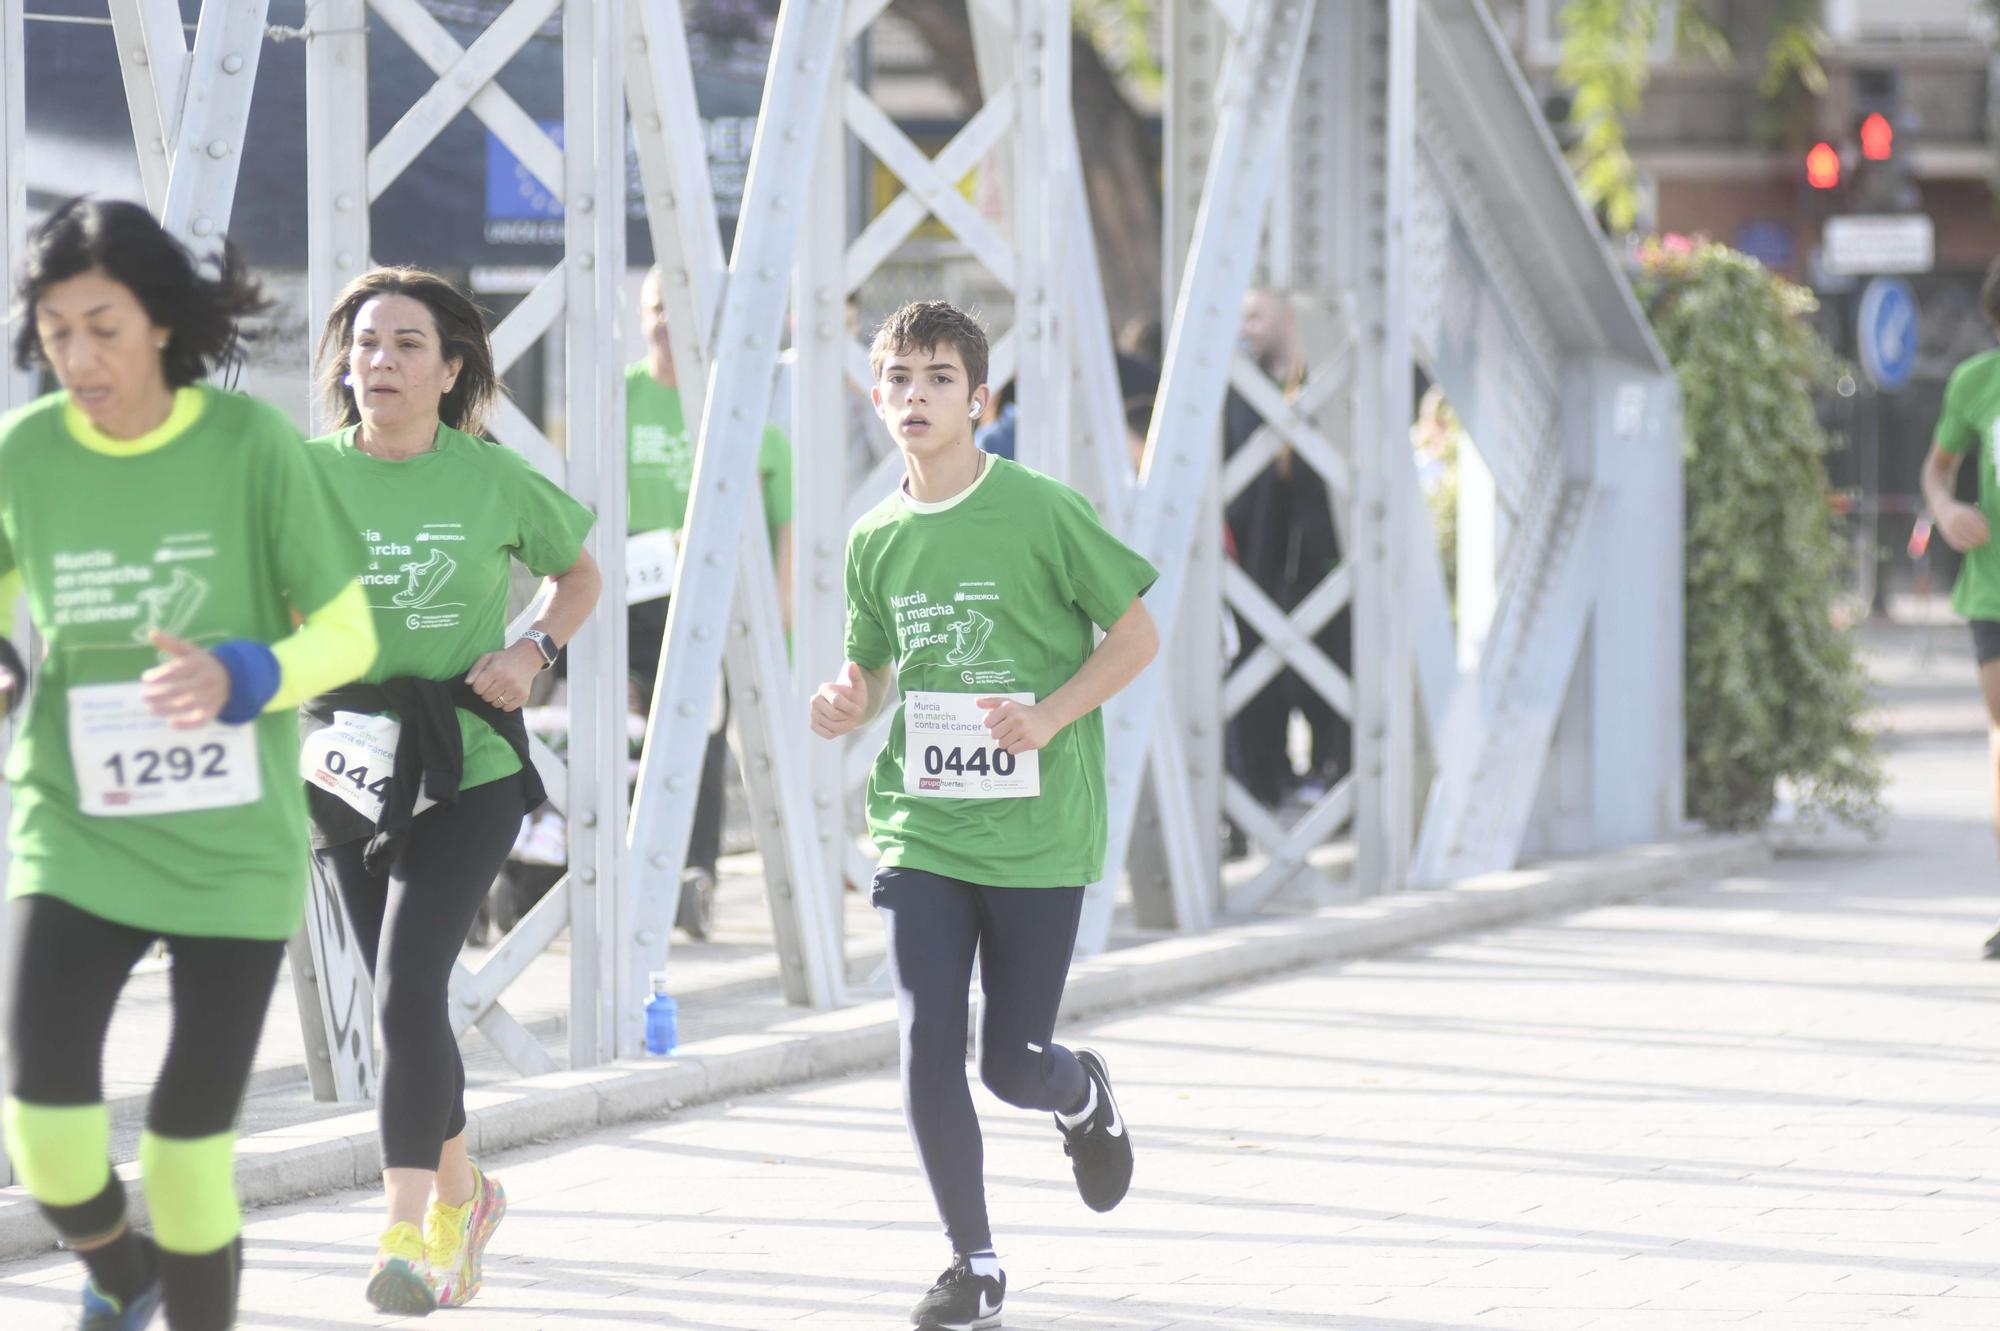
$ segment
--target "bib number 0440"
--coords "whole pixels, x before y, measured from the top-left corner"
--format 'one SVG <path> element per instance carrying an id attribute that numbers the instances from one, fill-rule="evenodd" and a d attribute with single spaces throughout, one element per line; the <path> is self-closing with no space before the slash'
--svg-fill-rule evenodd
<path id="1" fill-rule="evenodd" d="M 986 711 L 978 706 L 979 698 L 992 696 L 1032 705 L 1035 695 L 1024 693 L 992 695 L 911 691 L 903 703 L 905 792 L 922 798 L 983 800 L 1027 798 L 1039 795 L 1039 753 L 1012 754 L 994 742 L 986 726 Z"/>
<path id="2" fill-rule="evenodd" d="M 947 749 L 933 743 L 926 747 L 922 756 L 923 769 L 928 775 L 937 776 L 949 773 L 955 776 L 1013 776 L 1018 768 L 1016 756 L 1002 748 L 989 750 L 982 746 L 973 747 L 969 754 L 957 745 Z"/>

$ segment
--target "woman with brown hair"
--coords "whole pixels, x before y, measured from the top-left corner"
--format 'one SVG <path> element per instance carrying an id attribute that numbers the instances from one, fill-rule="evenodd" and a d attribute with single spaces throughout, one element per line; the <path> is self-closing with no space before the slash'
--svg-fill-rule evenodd
<path id="1" fill-rule="evenodd" d="M 481 1253 L 505 1210 L 505 1192 L 467 1156 L 464 1073 L 448 1012 L 448 980 L 467 930 L 519 831 L 522 817 L 543 803 L 520 712 L 534 679 L 590 615 L 601 589 L 597 565 L 583 545 L 594 515 L 518 455 L 477 436 L 500 389 L 481 311 L 449 282 L 418 268 L 381 268 L 351 282 L 328 316 L 319 349 L 325 403 L 340 428 L 307 447 L 361 531 L 369 559 L 362 577 L 382 647 L 363 683 L 325 695 L 309 706 L 303 763 L 321 867 L 337 887 L 376 986 L 382 1043 L 378 1096 L 389 1221 L 366 1295 L 380 1311 L 418 1314 L 467 1302 L 479 1289 Z M 534 628 L 505 643 L 510 560 L 553 581 L 553 594 Z"/>

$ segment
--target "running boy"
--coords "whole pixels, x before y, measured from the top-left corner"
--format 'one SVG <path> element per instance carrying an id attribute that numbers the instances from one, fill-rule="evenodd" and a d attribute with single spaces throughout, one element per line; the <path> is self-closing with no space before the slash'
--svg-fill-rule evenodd
<path id="1" fill-rule="evenodd" d="M 1133 1152 L 1100 1055 L 1051 1043 L 1086 884 L 1100 876 L 1107 837 L 1102 704 L 1135 678 L 1157 654 L 1157 630 L 1141 599 L 1157 572 L 1105 530 L 1087 500 L 1054 480 L 974 447 L 973 428 L 989 402 L 987 336 L 973 319 L 942 301 L 909 304 L 884 322 L 871 347 L 874 405 L 905 457 L 906 481 L 851 530 L 846 556 L 847 664 L 810 704 L 814 733 L 834 739 L 872 721 L 900 685 L 902 713 L 870 775 L 867 822 L 882 855 L 872 897 L 884 920 L 903 1033 L 901 1057 L 906 1116 L 955 1257 L 912 1316 L 927 1331 L 998 1327 L 1006 1282 L 992 1244 L 984 1196 L 981 1135 L 965 1074 L 969 979 L 978 954 L 985 1001 L 978 1048 L 981 1080 L 1006 1103 L 1055 1114 L 1083 1201 L 1097 1212 L 1115 1208 L 1129 1189 Z"/>

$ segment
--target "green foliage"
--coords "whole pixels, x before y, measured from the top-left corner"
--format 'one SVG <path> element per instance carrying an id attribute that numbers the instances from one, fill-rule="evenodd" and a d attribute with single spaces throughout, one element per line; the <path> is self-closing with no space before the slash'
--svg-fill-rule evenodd
<path id="1" fill-rule="evenodd" d="M 1162 84 L 1159 11 L 1153 0 L 1078 0 L 1072 11 L 1075 28 L 1088 37 L 1108 67 L 1121 81 L 1148 94 L 1156 93 Z"/>
<path id="2" fill-rule="evenodd" d="M 1815 414 L 1811 387 L 1830 381 L 1838 365 L 1805 317 L 1815 307 L 1813 293 L 1774 277 L 1758 263 L 1725 247 L 1674 239 L 1648 244 L 1636 287 L 1676 372 L 1685 401 L 1687 800 L 1690 814 L 1716 829 L 1757 826 L 1771 815 L 1780 781 L 1790 782 L 1807 821 L 1829 817 L 1873 832 L 1882 813 L 1883 776 L 1863 721 L 1866 681 L 1849 635 L 1831 619 L 1840 549 L 1831 516 L 1823 457 L 1831 445 Z"/>
<path id="3" fill-rule="evenodd" d="M 1631 231 L 1637 216 L 1637 173 L 1627 146 L 1627 124 L 1640 111 L 1651 76 L 1651 52 L 1660 28 L 1663 0 L 1569 0 L 1560 13 L 1561 55 L 1556 79 L 1570 95 L 1571 164 L 1586 202 L 1600 211 L 1612 233 Z M 1818 97 L 1827 87 L 1821 56 L 1828 43 L 1818 21 L 1821 0 L 1777 0 L 1764 41 L 1764 66 L 1758 87 L 1765 100 L 1782 104 L 1801 92 Z M 1675 10 L 1675 46 L 1680 53 L 1726 66 L 1733 59 L 1727 35 L 1703 3 L 1720 4 L 1720 0 L 1681 0 Z"/>
<path id="4" fill-rule="evenodd" d="M 1465 444 L 1464 428 L 1439 388 L 1430 388 L 1421 402 L 1411 434 L 1423 496 L 1428 509 L 1447 588 L 1447 596 L 1456 619 L 1457 595 L 1457 525 L 1460 468 L 1458 459 Z"/>

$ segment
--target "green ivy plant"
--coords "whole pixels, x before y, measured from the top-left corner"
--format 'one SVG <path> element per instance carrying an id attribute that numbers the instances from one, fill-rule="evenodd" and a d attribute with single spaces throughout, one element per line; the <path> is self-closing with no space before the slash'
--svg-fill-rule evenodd
<path id="1" fill-rule="evenodd" d="M 1795 792 L 1801 819 L 1813 824 L 1831 818 L 1874 833 L 1882 815 L 1883 774 L 1863 722 L 1867 681 L 1850 637 L 1831 618 L 1841 549 L 1832 521 L 1824 463 L 1831 442 L 1816 418 L 1811 389 L 1837 375 L 1837 361 L 1805 317 L 1816 307 L 1812 292 L 1774 277 L 1757 261 L 1720 245 L 1671 237 L 1644 246 L 1635 286 L 1676 372 L 1685 403 L 1685 549 L 1687 805 L 1691 815 L 1718 830 L 1759 826 L 1770 817 L 1783 781 Z"/>

